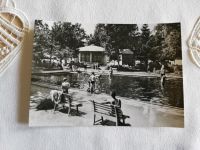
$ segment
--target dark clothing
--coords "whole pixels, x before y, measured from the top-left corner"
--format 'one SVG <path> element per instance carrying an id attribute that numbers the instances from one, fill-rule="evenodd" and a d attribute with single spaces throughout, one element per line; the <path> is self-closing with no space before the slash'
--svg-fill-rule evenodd
<path id="1" fill-rule="evenodd" d="M 112 101 L 112 105 L 119 106 L 117 107 L 121 108 L 121 100 L 119 99 L 114 99 L 116 100 Z"/>
<path id="2" fill-rule="evenodd" d="M 87 65 L 84 65 L 84 69 L 87 70 Z"/>
<path id="3" fill-rule="evenodd" d="M 161 73 L 161 77 L 165 75 L 165 73 Z"/>
<path id="4" fill-rule="evenodd" d="M 93 93 L 95 89 L 95 81 L 91 81 L 91 93 Z"/>
<path id="5" fill-rule="evenodd" d="M 59 102 L 64 103 L 65 103 L 65 95 L 63 94 L 61 94 L 61 101 Z"/>
<path id="6" fill-rule="evenodd" d="M 68 91 L 70 87 L 70 83 L 66 81 L 64 82 L 63 82 L 61 87 L 63 92 L 61 96 L 61 103 L 65 103 L 65 99 L 68 98 L 69 98 Z"/>
<path id="7" fill-rule="evenodd" d="M 69 94 L 65 93 L 64 93 L 62 94 L 61 95 L 61 103 L 66 103 L 66 99 L 69 99 L 70 102 L 71 98 Z"/>

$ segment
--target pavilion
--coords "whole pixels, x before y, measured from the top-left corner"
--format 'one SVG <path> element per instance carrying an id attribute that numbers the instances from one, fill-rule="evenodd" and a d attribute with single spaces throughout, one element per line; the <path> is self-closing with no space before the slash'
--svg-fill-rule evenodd
<path id="1" fill-rule="evenodd" d="M 129 49 L 124 49 L 120 50 L 120 52 L 121 56 L 120 54 L 121 62 L 121 64 L 124 65 L 130 65 L 131 66 L 135 64 L 134 59 L 133 53 L 134 55 L 133 51 L 132 51 Z"/>
<path id="2" fill-rule="evenodd" d="M 106 64 L 109 59 L 110 58 L 106 55 L 105 51 L 105 48 L 93 45 L 89 45 L 89 46 L 80 47 L 79 50 L 79 62 L 88 63 L 90 64 L 97 63 L 101 65 L 106 65 Z"/>

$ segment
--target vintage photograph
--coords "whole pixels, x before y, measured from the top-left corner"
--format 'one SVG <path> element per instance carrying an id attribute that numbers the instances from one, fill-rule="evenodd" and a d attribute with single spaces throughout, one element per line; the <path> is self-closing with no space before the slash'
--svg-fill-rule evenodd
<path id="1" fill-rule="evenodd" d="M 184 128 L 184 106 L 183 87 L 182 64 L 181 31 L 181 23 L 143 24 L 106 24 L 102 23 L 96 24 L 69 22 L 58 22 L 39 20 L 35 21 L 32 66 L 31 86 L 29 112 L 29 126 L 93 126 L 97 127 L 104 126 L 150 127 L 173 127 Z"/>

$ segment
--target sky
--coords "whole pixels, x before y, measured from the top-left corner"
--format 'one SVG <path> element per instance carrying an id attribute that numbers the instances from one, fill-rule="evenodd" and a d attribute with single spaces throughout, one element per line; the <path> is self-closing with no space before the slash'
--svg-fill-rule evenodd
<path id="1" fill-rule="evenodd" d="M 81 27 L 85 30 L 86 34 L 89 34 L 87 35 L 92 34 L 93 34 L 96 26 L 96 24 L 92 23 L 81 23 Z M 50 29 L 53 25 L 54 21 L 42 21 L 49 25 Z M 70 22 L 73 24 L 75 24 L 75 22 Z"/>
<path id="2" fill-rule="evenodd" d="M 80 23 L 82 28 L 85 30 L 86 34 L 89 34 L 87 35 L 92 34 L 93 34 L 96 26 L 96 23 Z M 49 25 L 50 28 L 52 26 L 54 22 L 52 21 L 43 21 Z M 151 31 L 152 31 L 156 24 L 148 24 Z M 138 28 L 141 29 L 142 25 L 143 24 L 138 24 Z M 75 22 L 70 22 L 73 24 L 75 24 Z"/>
<path id="3" fill-rule="evenodd" d="M 96 24 L 80 23 L 82 24 L 82 26 L 86 32 L 86 34 L 93 34 L 95 29 Z M 150 30 L 154 30 L 153 29 L 155 25 L 156 24 L 152 25 L 154 24 L 149 24 L 148 23 Z M 138 24 L 138 25 L 139 30 L 142 26 L 142 24 Z"/>

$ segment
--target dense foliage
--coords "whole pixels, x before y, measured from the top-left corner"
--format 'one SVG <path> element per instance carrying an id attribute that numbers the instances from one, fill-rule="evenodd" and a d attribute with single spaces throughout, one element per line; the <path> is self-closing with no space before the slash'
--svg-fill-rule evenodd
<path id="1" fill-rule="evenodd" d="M 181 36 L 180 25 L 179 23 L 171 24 L 158 24 L 151 30 L 148 24 L 143 24 L 140 29 L 137 24 L 97 24 L 94 33 L 95 34 L 87 35 L 79 23 L 74 24 L 66 22 L 58 22 L 54 23 L 50 26 L 38 19 L 35 23 L 34 48 L 34 59 L 39 62 L 38 58 L 42 58 L 45 53 L 49 54 L 50 56 L 54 55 L 61 59 L 66 58 L 73 57 L 77 57 L 79 47 L 84 46 L 85 43 L 89 45 L 92 44 L 99 46 L 104 47 L 111 60 L 120 61 L 120 50 L 125 49 L 130 49 L 133 53 L 133 58 L 139 60 L 145 64 L 147 68 L 148 60 L 160 62 L 171 60 L 175 60 L 177 58 L 181 58 Z"/>
<path id="2" fill-rule="evenodd" d="M 54 55 L 61 59 L 65 58 L 76 57 L 77 57 L 78 52 L 78 48 L 84 45 L 84 39 L 86 39 L 86 35 L 84 30 L 81 28 L 81 24 L 77 24 L 79 23 L 74 24 L 66 22 L 58 22 L 54 23 L 50 28 L 48 24 L 42 22 L 41 20 L 37 20 L 35 23 L 34 45 L 34 54 L 41 59 L 41 58 L 45 57 L 43 56 L 46 52 L 49 56 L 50 54 L 50 60 L 53 55 Z"/>
<path id="3" fill-rule="evenodd" d="M 181 58 L 181 35 L 180 26 L 179 22 L 174 24 L 157 24 L 151 32 L 147 24 L 142 25 L 141 29 L 139 30 L 136 24 L 121 25 L 123 24 L 99 24 L 97 25 L 93 36 L 90 36 L 89 44 L 93 44 L 101 46 L 106 48 L 107 52 L 111 57 L 111 59 L 119 61 L 119 53 L 120 49 L 129 49 L 133 51 L 134 58 L 138 59 L 143 62 L 147 65 L 148 61 L 149 60 L 162 62 L 168 60 L 174 60 L 177 58 Z"/>

